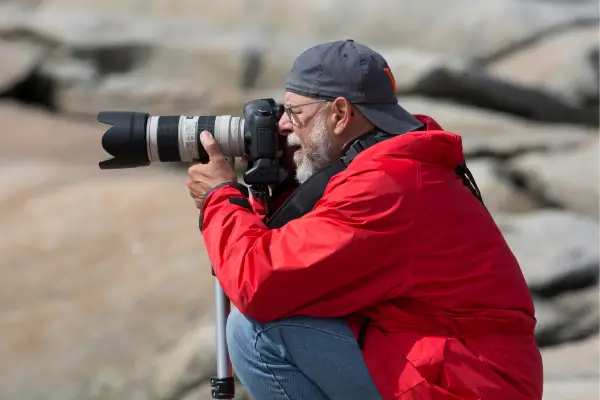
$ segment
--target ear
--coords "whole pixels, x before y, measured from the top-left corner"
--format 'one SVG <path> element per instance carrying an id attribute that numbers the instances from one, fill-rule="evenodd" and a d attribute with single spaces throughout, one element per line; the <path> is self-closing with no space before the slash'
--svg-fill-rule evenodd
<path id="1" fill-rule="evenodd" d="M 332 130 L 335 135 L 341 135 L 342 132 L 346 130 L 350 123 L 353 115 L 352 107 L 349 101 L 342 97 L 337 97 L 333 102 L 331 108 L 331 116 Z"/>

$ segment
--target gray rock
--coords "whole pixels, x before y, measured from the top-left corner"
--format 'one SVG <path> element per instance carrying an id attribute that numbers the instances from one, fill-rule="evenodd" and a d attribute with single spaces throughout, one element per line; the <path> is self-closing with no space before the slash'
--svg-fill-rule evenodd
<path id="1" fill-rule="evenodd" d="M 532 86 L 521 85 L 492 76 L 483 68 L 471 67 L 465 70 L 451 70 L 444 68 L 436 69 L 426 76 L 415 85 L 415 93 L 437 98 L 448 98 L 461 103 L 473 105 L 478 107 L 496 110 L 530 119 L 547 122 L 565 122 L 593 126 L 598 126 L 598 114 L 597 109 L 571 104 L 557 96 Z"/>
<path id="2" fill-rule="evenodd" d="M 542 349 L 542 355 L 544 366 L 544 400 L 597 400 L 600 396 L 600 391 L 598 383 L 600 378 L 599 364 L 600 360 L 599 354 L 600 350 L 598 334 L 585 339 Z"/>
<path id="3" fill-rule="evenodd" d="M 596 285 L 584 289 L 571 291 L 550 299 L 546 299 L 534 296 L 537 322 L 536 329 L 536 337 L 539 345 L 545 347 L 581 339 L 597 333 L 600 322 L 600 310 L 598 302 L 598 286 Z"/>
<path id="4" fill-rule="evenodd" d="M 529 189 L 550 200 L 566 209 L 598 219 L 598 206 L 600 201 L 598 164 L 600 159 L 598 137 L 591 137 L 587 141 L 577 148 L 558 152 L 546 153 L 533 153 L 524 155 L 513 160 L 510 164 L 514 174 L 519 175 Z"/>
<path id="5" fill-rule="evenodd" d="M 584 104 L 560 97 L 551 92 L 544 92 L 539 84 L 525 84 L 500 74 L 492 74 L 482 68 L 463 59 L 430 52 L 413 50 L 409 48 L 383 49 L 378 49 L 386 59 L 395 75 L 398 95 L 422 95 L 438 98 L 445 98 L 465 104 L 507 112 L 512 114 L 547 122 L 564 122 L 596 125 L 598 115 Z M 553 82 L 570 82 L 575 80 L 569 75 L 556 73 Z M 575 86 L 565 83 L 564 90 L 576 91 Z M 530 67 L 527 71 L 536 68 Z M 587 67 L 591 73 L 591 67 Z"/>
<path id="6" fill-rule="evenodd" d="M 600 326 L 599 288 L 597 284 L 586 288 L 567 292 L 558 296 L 552 300 L 561 313 L 568 315 L 572 322 L 567 326 L 565 326 L 565 332 L 563 335 L 563 341 L 571 340 L 575 340 L 586 337 L 592 334 L 597 334 Z"/>
<path id="7" fill-rule="evenodd" d="M 544 383 L 544 389 L 543 400 L 596 400 L 600 397 L 600 393 L 597 376 L 592 378 L 580 379 L 575 378 L 559 379 L 546 380 Z"/>
<path id="8" fill-rule="evenodd" d="M 93 83 L 86 83 L 80 82 L 58 88 L 55 96 L 57 109 L 63 114 L 94 118 L 99 110 L 132 111 L 139 111 L 148 112 L 155 115 L 241 115 L 244 103 L 250 100 L 263 97 L 272 97 L 279 101 L 282 101 L 283 91 L 263 90 L 240 90 L 214 91 L 207 85 L 199 83 L 190 88 L 190 82 L 165 79 L 152 78 L 143 73 L 132 73 L 128 74 L 115 75 L 101 81 Z"/>
<path id="9" fill-rule="evenodd" d="M 20 28 L 24 35 L 59 49 L 75 49 L 130 45 L 135 44 L 143 45 L 150 44 L 162 33 L 160 24 L 156 25 L 146 19 L 140 18 L 132 20 L 130 16 L 123 13 L 104 14 L 91 12 L 85 9 L 69 8 L 39 7 L 25 15 L 21 22 Z"/>
<path id="10" fill-rule="evenodd" d="M 96 169 L 81 169 L 65 160 L 62 164 L 63 176 L 81 176 L 68 182 L 62 180 L 58 161 L 47 175 L 43 165 L 23 162 L 13 168 L 1 168 L 0 174 L 14 174 L 20 177 L 20 185 L 12 196 L 2 196 L 0 211 L 0 267 L 5 277 L 0 282 L 0 372 L 0 399 L 147 399 L 153 360 L 178 342 L 182 334 L 192 329 L 199 320 L 211 316 L 213 279 L 197 225 L 197 214 L 181 175 L 154 168 L 102 173 Z M 46 176 L 45 190 L 33 190 L 41 185 L 40 176 Z M 12 207 L 4 207 L 4 201 L 11 201 Z"/>
<path id="11" fill-rule="evenodd" d="M 555 338 L 556 334 L 566 323 L 567 316 L 563 315 L 552 302 L 534 296 L 535 316 L 537 321 L 535 331 L 536 338 L 539 345 L 544 346 L 555 344 L 557 341 Z"/>
<path id="12" fill-rule="evenodd" d="M 449 79 L 460 79 L 461 73 L 470 68 L 470 65 L 467 59 L 449 56 L 443 54 L 410 47 L 401 47 L 396 46 L 388 48 L 376 48 L 387 61 L 394 76 L 398 95 L 409 95 L 418 93 L 422 82 L 427 81 L 431 75 L 438 73 L 438 71 L 446 71 L 451 78 Z"/>
<path id="13" fill-rule="evenodd" d="M 153 398 L 157 400 L 201 400 L 210 398 L 210 378 L 215 376 L 217 368 L 215 338 L 215 327 L 213 319 L 200 319 L 195 328 L 184 334 L 180 341 L 168 349 L 155 360 L 153 376 L 151 381 L 152 393 Z M 240 382 L 236 378 L 235 398 L 251 400 Z"/>
<path id="14" fill-rule="evenodd" d="M 82 82 L 59 88 L 55 95 L 57 109 L 62 113 L 94 117 L 101 110 L 148 112 L 157 115 L 171 114 L 176 115 L 210 115 L 214 113 L 207 106 L 210 99 L 208 90 L 204 89 L 199 84 L 190 91 L 188 85 L 162 79 L 150 79 L 140 74 L 125 74 L 112 76 L 102 81 L 91 83 Z"/>
<path id="15" fill-rule="evenodd" d="M 10 37 L 19 33 L 19 31 L 22 26 L 27 14 L 24 8 L 19 4 L 9 3 L 5 2 L 0 4 L 0 37 Z"/>
<path id="16" fill-rule="evenodd" d="M 526 193 L 512 182 L 502 162 L 489 158 L 471 160 L 468 163 L 468 167 L 474 177 L 483 197 L 487 209 L 493 214 L 500 212 L 511 213 L 517 213 L 530 211 L 536 209 L 539 205 L 535 200 L 528 197 Z"/>
<path id="17" fill-rule="evenodd" d="M 273 54 L 267 60 L 263 52 L 267 51 L 267 43 L 259 38 L 246 33 L 236 34 L 232 33 L 216 36 L 211 32 L 178 33 L 173 32 L 157 40 L 153 47 L 152 54 L 142 70 L 154 79 L 182 81 L 182 84 L 201 84 L 213 93 L 230 90 L 239 90 L 245 87 L 257 87 L 270 89 L 283 87 L 286 75 L 294 58 L 301 52 L 298 47 L 295 55 L 289 50 L 281 52 L 282 46 L 276 45 L 268 51 Z M 277 57 L 279 64 L 272 63 L 273 56 Z M 256 71 L 249 71 L 252 67 Z"/>
<path id="18" fill-rule="evenodd" d="M 399 103 L 410 112 L 416 114 L 424 114 L 433 117 L 444 129 L 461 135 L 463 139 L 463 148 L 467 157 L 486 156 L 505 158 L 532 151 L 545 151 L 575 147 L 585 143 L 591 135 L 597 133 L 597 129 L 588 129 L 566 124 L 562 125 L 531 122 L 518 117 L 506 115 L 501 113 L 453 103 L 448 100 L 434 100 L 416 96 L 399 96 Z"/>
<path id="19" fill-rule="evenodd" d="M 597 221 L 590 218 L 558 210 L 541 210 L 515 216 L 496 216 L 496 220 L 509 245 L 515 254 L 520 264 L 527 282 L 531 290 L 545 295 L 564 292 L 570 289 L 592 285 L 597 282 L 600 269 L 600 255 L 598 244 L 600 239 Z"/>
<path id="20" fill-rule="evenodd" d="M 210 321 L 200 321 L 197 327 L 189 332 L 171 349 L 157 361 L 155 375 L 153 381 L 153 391 L 156 398 L 162 400 L 178 400 L 185 394 L 205 382 L 216 373 L 215 325 Z"/>
<path id="21" fill-rule="evenodd" d="M 62 87 L 78 84 L 86 85 L 99 79 L 99 72 L 96 66 L 93 62 L 75 59 L 63 58 L 65 59 L 54 60 L 46 62 L 41 66 L 39 73 L 48 78 L 56 85 Z"/>
<path id="22" fill-rule="evenodd" d="M 276 43 L 268 44 L 265 40 L 232 34 L 222 35 L 217 39 L 208 39 L 208 33 L 191 34 L 184 32 L 173 32 L 158 39 L 146 49 L 132 44 L 114 47 L 93 47 L 87 50 L 78 49 L 74 56 L 95 67 L 100 75 L 126 71 L 151 86 L 166 85 L 186 87 L 186 92 L 180 91 L 181 97 L 190 97 L 189 88 L 207 91 L 212 96 L 232 90 L 254 89 L 283 91 L 286 76 L 294 60 L 307 46 L 283 36 Z M 469 66 L 464 60 L 446 58 L 440 54 L 398 48 L 392 49 L 382 48 L 382 53 L 387 58 L 396 77 L 397 93 L 402 94 L 420 94 L 429 96 L 449 98 L 463 103 L 507 111 L 541 120 L 579 122 L 584 121 L 576 115 L 580 111 L 556 99 L 522 87 L 505 83 Z M 87 96 L 95 96 L 94 86 L 81 85 L 77 91 L 87 90 L 92 92 Z M 112 84 L 113 76 L 109 76 L 104 86 Z M 61 75 L 53 78 L 60 81 Z"/>
<path id="23" fill-rule="evenodd" d="M 547 380 L 573 378 L 592 378 L 600 376 L 599 335 L 594 335 L 583 339 L 574 341 L 556 346 L 548 347 L 541 350 L 544 366 L 544 375 Z"/>
<path id="24" fill-rule="evenodd" d="M 309 44 L 298 45 L 291 51 L 293 40 L 280 34 L 276 39 L 268 39 L 261 35 L 254 35 L 246 31 L 223 32 L 216 36 L 210 26 L 193 21 L 170 21 L 160 18 L 153 20 L 140 15 L 135 18 L 126 14 L 99 14 L 74 7 L 68 11 L 55 7 L 40 7 L 20 23 L 20 28 L 30 40 L 43 43 L 50 49 L 48 58 L 68 57 L 95 64 L 100 74 L 106 74 L 144 71 L 148 80 L 184 80 L 187 85 L 199 82 L 214 86 L 213 90 L 254 86 L 266 87 L 278 77 L 277 86 L 281 86 L 292 59 Z M 247 77 L 251 68 L 258 69 L 253 77 Z"/>
<path id="25" fill-rule="evenodd" d="M 290 5 L 295 11 L 282 27 L 276 18 L 272 19 L 244 4 L 226 10 L 203 1 L 177 9 L 161 1 L 145 8 L 145 13 L 135 12 L 136 2 L 119 3 L 121 14 L 107 13 L 114 3 L 78 5 L 66 0 L 48 0 L 29 13 L 18 13 L 18 31 L 31 40 L 46 45 L 48 61 L 78 65 L 70 68 L 83 77 L 87 72 L 79 64 L 87 64 L 100 76 L 125 73 L 143 73 L 147 81 L 179 82 L 189 88 L 199 84 L 211 92 L 245 89 L 274 89 L 282 86 L 294 58 L 307 47 L 317 42 L 338 38 L 341 33 L 332 18 L 339 18 L 339 14 L 325 11 L 337 8 L 339 2 L 304 2 L 301 10 L 286 1 L 269 4 L 270 14 L 288 15 Z M 474 6 L 466 0 L 461 0 L 469 11 L 458 15 L 459 20 L 438 23 L 423 32 L 421 22 L 433 7 L 443 7 L 441 0 L 428 0 L 424 2 L 395 1 L 366 9 L 357 3 L 344 1 L 345 19 L 360 20 L 362 24 L 354 24 L 354 37 L 388 54 L 397 77 L 400 94 L 420 94 L 447 98 L 545 121 L 566 121 L 573 123 L 598 124 L 595 108 L 577 106 L 529 87 L 506 82 L 468 64 L 468 59 L 481 56 L 491 49 L 503 48 L 556 27 L 594 19 L 588 16 L 594 5 L 585 4 L 568 7 L 560 4 L 526 3 L 514 0 L 491 0 Z M 403 13 L 403 24 L 396 24 L 394 10 Z M 232 27 L 231 21 L 238 13 L 244 22 Z M 58 73 L 50 76 L 59 81 L 67 74 Z M 571 82 L 571 73 L 561 77 L 562 82 Z M 464 30 L 455 29 L 456 23 L 471 27 Z M 204 13 L 203 5 L 211 8 L 211 13 Z M 5 31 L 15 31 L 14 22 Z M 492 29 L 499 22 L 504 29 Z M 187 15 L 181 19 L 180 11 Z"/>
<path id="26" fill-rule="evenodd" d="M 65 167 L 64 163 L 47 160 L 42 161 L 21 159 L 23 160 L 12 162 L 6 161 L 0 162 L 0 205 L 2 208 L 2 214 L 6 215 L 10 215 L 11 211 L 15 211 L 19 210 L 23 203 L 24 199 L 30 198 L 55 189 L 62 186 L 71 184 L 83 178 L 90 172 L 90 168 L 74 168 L 70 170 Z M 38 173 L 43 170 L 43 174 Z"/>
<path id="27" fill-rule="evenodd" d="M 552 35 L 540 41 L 501 58 L 487 66 L 487 71 L 492 75 L 516 84 L 545 91 L 567 103 L 577 107 L 584 107 L 587 102 L 598 99 L 598 60 L 590 59 L 591 50 L 598 48 L 598 25 L 569 30 L 556 35 Z"/>
<path id="28" fill-rule="evenodd" d="M 34 70 L 39 66 L 42 55 L 42 48 L 27 43 L 15 42 L 11 42 L 0 40 L 0 58 L 2 61 L 0 64 L 0 95 L 6 93 L 19 84 L 25 81 Z"/>
<path id="29" fill-rule="evenodd" d="M 138 1 L 99 1 L 80 3 L 73 0 L 43 0 L 44 9 L 75 10 L 87 10 L 97 15 L 108 15 L 118 8 L 123 16 L 130 18 L 134 14 L 139 19 L 171 21 L 189 21 L 197 25 L 209 27 L 213 32 L 256 31 L 271 38 L 282 32 L 287 32 L 290 36 L 305 38 L 309 41 L 337 39 L 350 37 L 379 46 L 394 46 L 411 47 L 461 57 L 473 57 L 482 56 L 533 36 L 537 36 L 554 27 L 572 24 L 582 19 L 597 21 L 597 4 L 555 4 L 543 2 L 527 2 L 520 0 L 491 0 L 473 3 L 469 0 L 454 1 L 452 10 L 461 10 L 446 14 L 425 29 L 423 23 L 431 19 L 431 10 L 446 9 L 448 3 L 443 0 L 424 0 L 417 2 L 410 0 L 382 0 L 367 8 L 361 0 L 316 0 L 304 1 L 301 8 L 293 0 L 264 1 L 250 5 L 244 2 L 226 3 L 221 4 L 206 0 L 190 2 L 160 0 L 141 5 Z M 347 21 L 352 21 L 350 30 Z M 397 22 L 402 15 L 402 23 Z"/>
<path id="30" fill-rule="evenodd" d="M 55 174 L 53 165 L 57 161 L 73 165 L 72 170 L 67 174 L 60 172 L 65 178 L 83 172 L 87 173 L 91 171 L 99 173 L 96 162 L 103 159 L 108 154 L 101 148 L 101 138 L 105 127 L 93 120 L 89 122 L 76 121 L 65 119 L 38 108 L 29 107 L 6 101 L 0 104 L 0 118 L 2 129 L 0 136 L 0 159 L 4 162 L 13 161 L 21 165 L 31 164 L 36 165 L 33 160 L 48 162 L 48 179 L 46 185 L 51 186 L 52 179 L 60 173 Z M 15 188 L 14 193 L 18 193 L 20 185 L 13 181 L 11 187 L 3 188 L 8 191 Z M 28 186 L 34 175 L 23 177 L 21 184 Z M 44 179 L 42 174 L 37 178 L 42 184 Z M 36 169 L 31 167 L 32 172 Z"/>

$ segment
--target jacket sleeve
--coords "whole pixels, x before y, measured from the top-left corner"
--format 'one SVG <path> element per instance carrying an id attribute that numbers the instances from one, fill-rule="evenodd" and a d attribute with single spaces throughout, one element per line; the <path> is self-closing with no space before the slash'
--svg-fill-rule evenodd
<path id="1" fill-rule="evenodd" d="M 390 258 L 385 256 L 393 249 L 395 256 L 410 249 L 410 243 L 391 243 L 400 230 L 410 230 L 410 224 L 397 212 L 404 202 L 396 184 L 380 170 L 369 170 L 353 174 L 339 174 L 331 180 L 324 195 L 311 212 L 279 229 L 269 230 L 258 216 L 253 213 L 249 204 L 242 206 L 244 196 L 240 190 L 231 185 L 222 187 L 208 194 L 201 208 L 201 228 L 207 251 L 217 278 L 232 303 L 244 314 L 261 321 L 268 321 L 297 314 L 318 317 L 330 317 L 347 315 L 383 299 L 386 292 L 399 283 L 380 273 L 393 266 Z"/>

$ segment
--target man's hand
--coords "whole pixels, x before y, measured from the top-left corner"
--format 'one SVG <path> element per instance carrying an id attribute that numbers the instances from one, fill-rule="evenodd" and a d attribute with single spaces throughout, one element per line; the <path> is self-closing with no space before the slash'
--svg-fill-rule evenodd
<path id="1" fill-rule="evenodd" d="M 216 186 L 223 183 L 237 181 L 237 176 L 235 172 L 223 155 L 217 143 L 210 132 L 204 130 L 200 136 L 201 142 L 209 157 L 209 162 L 206 164 L 195 164 L 188 169 L 188 174 L 189 178 L 187 182 L 191 197 L 194 199 L 197 208 L 200 208 L 202 200 L 207 192 Z"/>

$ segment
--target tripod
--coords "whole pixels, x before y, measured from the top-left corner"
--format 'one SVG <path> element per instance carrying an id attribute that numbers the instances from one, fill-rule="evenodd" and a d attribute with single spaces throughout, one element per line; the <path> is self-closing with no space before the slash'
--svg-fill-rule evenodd
<path id="1" fill-rule="evenodd" d="M 214 295 L 215 307 L 216 329 L 216 343 L 217 349 L 216 353 L 217 369 L 216 375 L 210 379 L 211 390 L 213 399 L 233 399 L 235 394 L 235 385 L 233 375 L 232 367 L 227 347 L 226 334 L 226 329 L 227 319 L 230 312 L 230 301 L 226 295 L 216 277 L 213 268 L 212 272 L 214 279 Z M 232 157 L 227 160 L 235 171 L 235 158 Z"/>
<path id="2" fill-rule="evenodd" d="M 216 325 L 216 340 L 217 350 L 216 354 L 217 368 L 217 372 L 216 376 L 211 378 L 210 382 L 211 386 L 213 399 L 233 399 L 235 394 L 235 387 L 231 364 L 227 347 L 226 336 L 226 328 L 227 318 L 230 311 L 230 302 L 219 283 L 216 277 L 214 279 L 214 292 Z"/>

